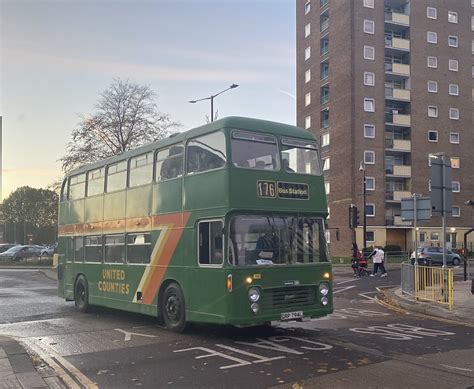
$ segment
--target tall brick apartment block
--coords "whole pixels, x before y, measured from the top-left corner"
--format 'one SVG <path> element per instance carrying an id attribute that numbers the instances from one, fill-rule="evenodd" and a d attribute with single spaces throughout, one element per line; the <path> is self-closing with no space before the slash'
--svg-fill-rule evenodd
<path id="1" fill-rule="evenodd" d="M 358 207 L 362 226 L 363 200 L 363 173 L 360 169 L 361 161 L 365 170 L 367 189 L 367 246 L 394 244 L 405 250 L 412 250 L 414 236 L 411 224 L 401 220 L 401 199 L 414 193 L 430 196 L 430 179 L 429 154 L 443 152 L 452 165 L 453 193 L 452 215 L 447 218 L 447 244 L 459 247 L 467 230 L 474 226 L 474 208 L 463 203 L 474 198 L 474 127 L 473 123 L 474 79 L 474 0 L 296 0 L 297 34 L 297 124 L 314 132 L 321 142 L 330 212 L 329 223 L 332 255 L 349 255 L 351 246 L 351 231 L 348 225 L 348 209 L 351 203 Z M 417 233 L 422 245 L 442 245 L 441 217 L 433 217 L 432 221 L 420 223 Z M 357 243 L 362 247 L 363 235 L 361 225 L 357 230 Z M 340 239 L 336 240 L 336 228 Z"/>

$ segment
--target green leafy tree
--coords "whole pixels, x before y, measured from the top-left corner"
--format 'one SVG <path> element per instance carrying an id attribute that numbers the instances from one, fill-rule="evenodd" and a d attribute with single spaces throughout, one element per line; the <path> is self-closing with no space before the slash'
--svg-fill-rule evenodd
<path id="1" fill-rule="evenodd" d="M 157 94 L 149 87 L 133 83 L 127 80 L 116 79 L 106 90 L 102 92 L 95 106 L 95 112 L 87 116 L 83 115 L 82 119 L 72 133 L 72 141 L 68 143 L 66 155 L 60 159 L 63 171 L 67 172 L 79 166 L 97 161 L 163 138 L 169 135 L 171 129 L 181 127 L 179 123 L 171 121 L 169 114 L 160 113 L 154 99 Z"/>
<path id="2" fill-rule="evenodd" d="M 3 223 L 6 227 L 7 240 L 26 243 L 26 238 L 28 234 L 33 234 L 35 242 L 40 243 L 44 242 L 49 243 L 55 241 L 55 233 L 57 224 L 58 212 L 58 196 L 56 192 L 46 189 L 38 189 L 25 186 L 17 189 L 6 198 L 0 206 L 0 211 Z"/>

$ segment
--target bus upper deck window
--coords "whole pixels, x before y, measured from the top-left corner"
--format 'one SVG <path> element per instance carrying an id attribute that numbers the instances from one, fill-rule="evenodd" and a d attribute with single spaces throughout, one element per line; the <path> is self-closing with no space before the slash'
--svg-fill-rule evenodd
<path id="1" fill-rule="evenodd" d="M 184 145 L 178 144 L 165 149 L 159 150 L 156 155 L 156 170 L 156 181 L 161 181 L 181 177 L 183 174 L 183 167 Z"/>
<path id="2" fill-rule="evenodd" d="M 225 166 L 226 160 L 226 148 L 225 137 L 222 132 L 217 132 L 200 137 L 189 140 L 187 147 L 187 173 L 194 173 L 217 169 Z"/>
<path id="3" fill-rule="evenodd" d="M 124 189 L 126 187 L 127 169 L 127 161 L 122 161 L 117 163 L 109 165 L 107 172 L 107 192 L 111 192 Z"/>
<path id="4" fill-rule="evenodd" d="M 84 173 L 82 174 L 81 174 L 70 177 L 69 182 L 69 189 L 68 198 L 69 200 L 73 200 L 83 198 L 85 197 L 85 173 Z"/>
<path id="5" fill-rule="evenodd" d="M 235 167 L 260 170 L 279 170 L 279 161 L 277 139 L 272 135 L 262 134 L 239 130 L 234 130 L 232 133 L 231 149 L 232 147 L 232 161 Z"/>
<path id="6" fill-rule="evenodd" d="M 316 142 L 287 138 L 283 138 L 281 141 L 281 155 L 285 172 L 293 172 L 301 174 L 321 175 L 320 158 Z"/>
<path id="7" fill-rule="evenodd" d="M 87 197 L 92 196 L 104 193 L 104 188 L 105 168 L 100 168 L 88 172 L 87 177 Z"/>

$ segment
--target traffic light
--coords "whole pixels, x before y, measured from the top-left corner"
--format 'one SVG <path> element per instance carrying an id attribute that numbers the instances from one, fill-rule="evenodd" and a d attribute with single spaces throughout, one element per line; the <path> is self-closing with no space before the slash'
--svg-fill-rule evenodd
<path id="1" fill-rule="evenodd" d="M 349 227 L 352 229 L 358 227 L 359 223 L 359 212 L 356 206 L 352 204 L 351 204 L 349 208 Z"/>

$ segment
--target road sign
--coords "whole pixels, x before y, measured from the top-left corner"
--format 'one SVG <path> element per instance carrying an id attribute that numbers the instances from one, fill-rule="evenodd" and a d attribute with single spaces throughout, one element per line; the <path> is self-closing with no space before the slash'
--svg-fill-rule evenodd
<path id="1" fill-rule="evenodd" d="M 452 213 L 452 188 L 451 169 L 450 162 L 439 157 L 430 157 L 431 165 L 431 197 L 432 213 L 443 213 L 443 209 L 447 213 Z M 443 196 L 445 196 L 444 203 L 444 209 L 443 206 Z"/>
<path id="2" fill-rule="evenodd" d="M 428 197 L 416 197 L 416 220 L 431 220 L 431 199 Z M 401 216 L 402 220 L 407 221 L 411 221 L 415 220 L 415 199 L 412 197 L 408 198 L 401 198 Z"/>

